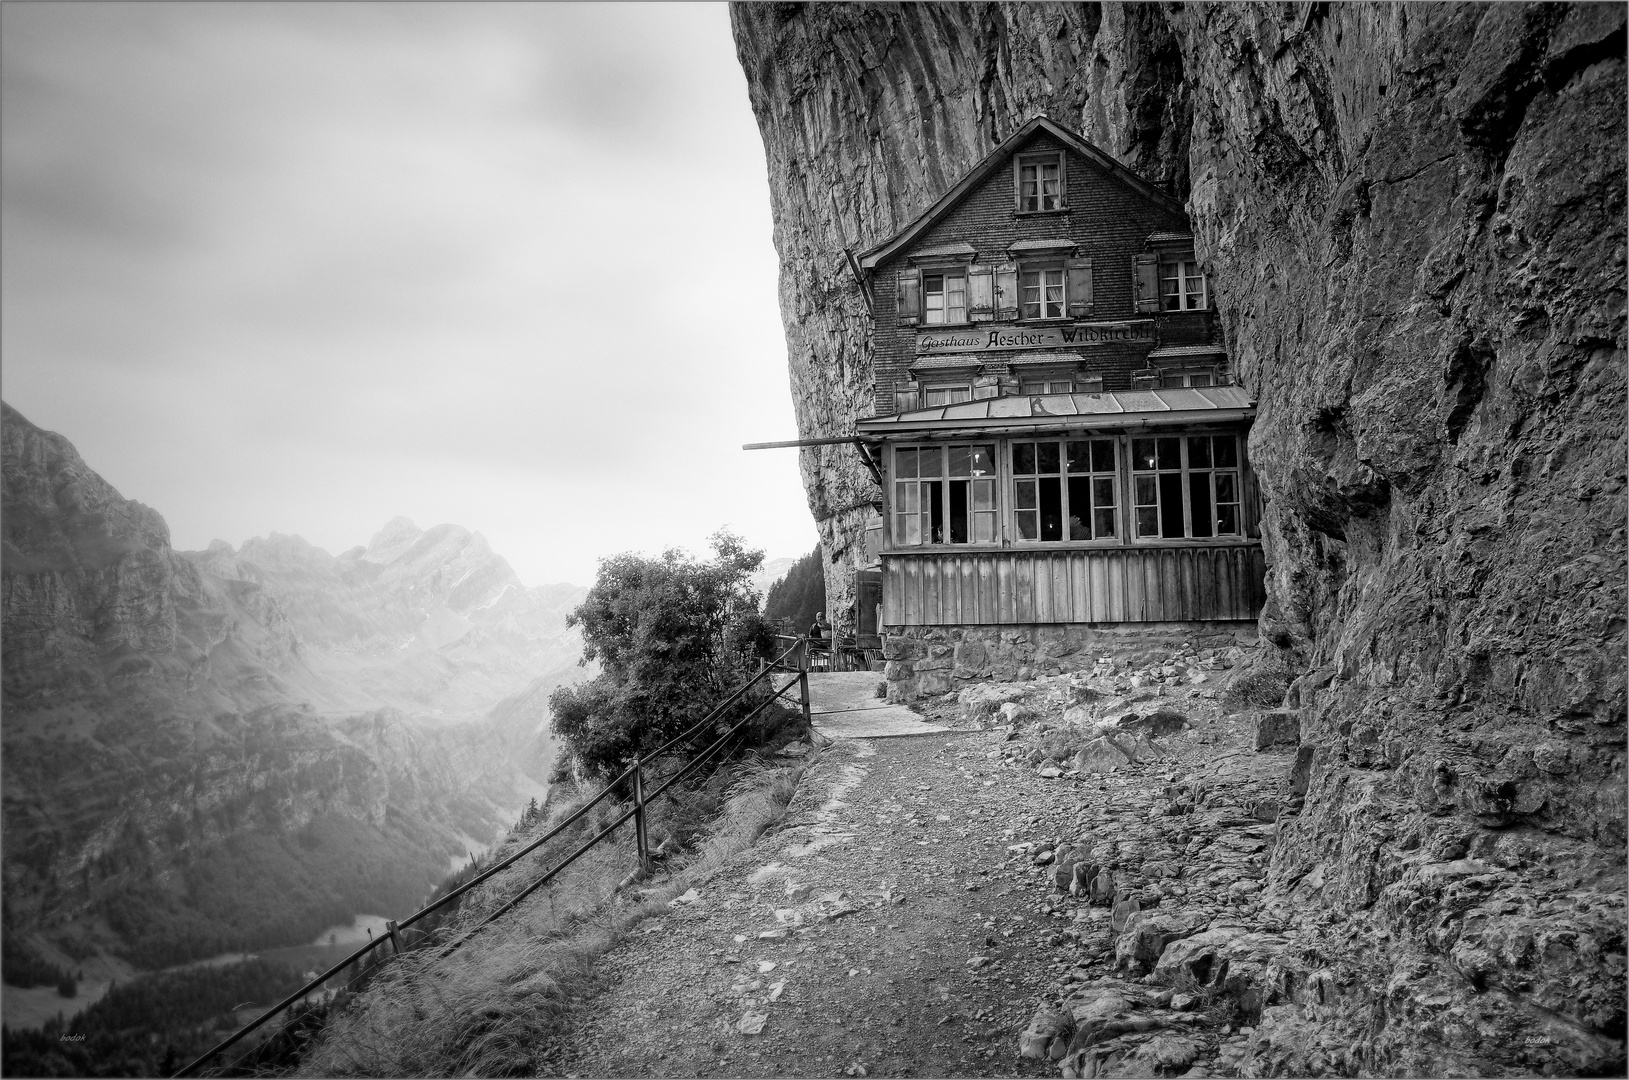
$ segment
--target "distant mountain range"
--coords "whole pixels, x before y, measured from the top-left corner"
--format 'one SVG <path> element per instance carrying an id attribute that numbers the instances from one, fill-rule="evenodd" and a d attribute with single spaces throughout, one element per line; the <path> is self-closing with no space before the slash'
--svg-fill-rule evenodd
<path id="1" fill-rule="evenodd" d="M 107 950 L 142 966 L 161 966 L 223 950 L 298 942 L 358 912 L 399 912 L 423 897 L 456 857 L 485 839 L 544 789 L 553 754 L 546 698 L 554 686 L 583 676 L 580 640 L 564 619 L 587 591 L 571 584 L 526 588 L 480 535 L 452 524 L 421 530 L 403 517 L 387 523 L 368 545 L 333 556 L 294 535 L 215 543 L 203 552 L 173 551 L 163 517 L 123 497 L 83 462 L 71 444 L 0 403 L 3 450 L 3 761 L 5 926 L 48 957 L 69 960 Z"/>

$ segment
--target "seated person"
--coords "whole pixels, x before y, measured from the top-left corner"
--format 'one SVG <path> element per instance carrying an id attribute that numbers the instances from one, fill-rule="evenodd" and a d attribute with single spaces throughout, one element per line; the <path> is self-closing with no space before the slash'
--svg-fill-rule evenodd
<path id="1" fill-rule="evenodd" d="M 808 636 L 812 647 L 819 650 L 828 650 L 830 646 L 830 628 L 824 612 L 816 612 L 815 618 L 808 631 Z"/>

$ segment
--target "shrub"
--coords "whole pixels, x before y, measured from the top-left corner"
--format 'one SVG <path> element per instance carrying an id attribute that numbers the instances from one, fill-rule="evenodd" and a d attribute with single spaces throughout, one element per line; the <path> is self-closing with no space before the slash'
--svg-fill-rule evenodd
<path id="1" fill-rule="evenodd" d="M 599 661 L 602 673 L 589 682 L 558 688 L 550 697 L 553 725 L 578 776 L 605 778 L 616 774 L 633 755 L 650 751 L 696 723 L 771 652 L 774 637 L 758 612 L 758 597 L 749 579 L 762 563 L 762 552 L 746 548 L 740 539 L 722 530 L 710 539 L 714 558 L 703 562 L 672 548 L 657 559 L 625 554 L 601 560 L 595 584 L 566 622 L 581 629 L 584 640 L 583 662 Z M 692 742 L 703 746 L 714 734 L 703 731 Z"/>

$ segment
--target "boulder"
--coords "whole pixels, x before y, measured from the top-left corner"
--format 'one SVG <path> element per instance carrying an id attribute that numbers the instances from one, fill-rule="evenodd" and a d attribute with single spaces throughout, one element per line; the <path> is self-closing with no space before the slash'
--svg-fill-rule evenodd
<path id="1" fill-rule="evenodd" d="M 1061 846 L 1054 853 L 1054 862 L 1051 875 L 1054 886 L 1060 891 L 1068 891 L 1072 882 L 1077 856 L 1077 849 L 1069 846 Z"/>
<path id="2" fill-rule="evenodd" d="M 1115 890 L 1114 876 L 1109 869 L 1105 868 L 1099 870 L 1095 877 L 1091 878 L 1088 887 L 1088 895 L 1091 903 L 1095 905 L 1108 905 L 1112 903 Z"/>
<path id="3" fill-rule="evenodd" d="M 1076 770 L 1084 774 L 1104 774 L 1113 772 L 1132 763 L 1132 757 L 1115 742 L 1106 735 L 1092 740 L 1085 744 L 1075 757 L 1073 763 Z"/>
<path id="4" fill-rule="evenodd" d="M 1156 737 L 1179 733 L 1191 725 L 1188 718 L 1182 714 L 1170 709 L 1159 709 L 1153 712 L 1140 716 L 1134 713 L 1121 719 L 1118 726 L 1123 730 L 1138 732 L 1144 735 Z"/>
<path id="5" fill-rule="evenodd" d="M 1128 919 L 1115 944 L 1116 965 L 1119 970 L 1139 975 L 1145 973 L 1156 964 L 1171 943 L 1192 936 L 1204 927 L 1206 920 L 1202 916 L 1157 912 L 1138 912 Z"/>
<path id="6" fill-rule="evenodd" d="M 1224 925 L 1169 943 L 1155 964 L 1152 981 L 1180 992 L 1197 994 L 1213 1000 L 1219 997 L 1230 998 L 1247 1018 L 1258 1017 L 1263 1007 L 1274 1003 L 1276 981 L 1268 971 L 1287 951 L 1288 943 L 1283 937 L 1265 932 L 1252 932 L 1239 925 Z"/>
<path id="7" fill-rule="evenodd" d="M 1255 749 L 1259 751 L 1285 746 L 1289 747 L 1298 746 L 1300 739 L 1300 727 L 1299 714 L 1292 710 L 1275 710 L 1256 714 Z"/>
<path id="8" fill-rule="evenodd" d="M 1034 1016 L 1020 1038 L 1019 1052 L 1021 1057 L 1039 1060 L 1058 1061 L 1065 1056 L 1076 1027 L 1074 1019 L 1068 1012 L 1042 1007 Z"/>

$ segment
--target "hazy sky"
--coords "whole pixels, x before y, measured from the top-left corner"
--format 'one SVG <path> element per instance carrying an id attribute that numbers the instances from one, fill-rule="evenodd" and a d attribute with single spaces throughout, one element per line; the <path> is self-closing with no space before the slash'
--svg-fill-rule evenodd
<path id="1" fill-rule="evenodd" d="M 0 5 L 0 393 L 34 423 L 65 435 L 120 492 L 163 513 L 178 549 L 284 531 L 339 553 L 403 513 L 423 527 L 450 520 L 484 533 L 527 583 L 591 581 L 597 556 L 678 545 L 702 552 L 706 535 L 726 523 L 773 557 L 802 554 L 816 542 L 792 451 L 741 452 L 741 442 L 794 437 L 763 153 L 722 5 L 32 3 Z"/>

